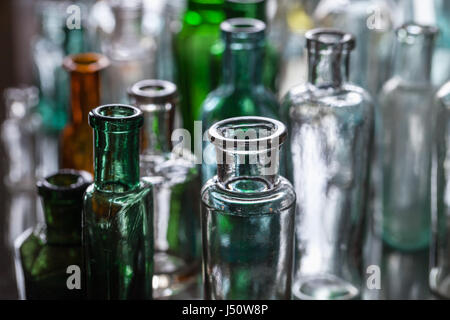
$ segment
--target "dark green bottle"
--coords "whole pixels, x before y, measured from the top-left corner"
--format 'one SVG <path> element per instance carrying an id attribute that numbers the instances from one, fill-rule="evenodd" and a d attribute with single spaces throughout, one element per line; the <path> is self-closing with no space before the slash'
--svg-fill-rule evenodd
<path id="1" fill-rule="evenodd" d="M 89 299 L 109 299 L 113 300 L 134 299 L 152 299 L 153 249 L 153 201 L 151 185 L 140 181 L 139 166 L 139 145 L 140 129 L 143 124 L 143 116 L 141 111 L 135 107 L 124 105 L 105 105 L 93 109 L 89 114 L 89 123 L 94 130 L 94 183 L 87 189 L 84 200 L 83 223 L 83 254 L 85 259 L 87 294 Z"/>
<path id="2" fill-rule="evenodd" d="M 243 116 L 263 116 L 278 119 L 279 105 L 275 96 L 263 85 L 261 65 L 263 60 L 265 47 L 265 34 L 266 24 L 259 20 L 246 18 L 227 19 L 221 26 L 223 39 L 225 44 L 225 50 L 222 65 L 223 79 L 218 88 L 210 93 L 202 105 L 202 124 L 204 132 L 216 122 L 224 119 Z M 216 169 L 215 153 L 213 145 L 204 140 L 202 171 L 202 182 L 204 183 L 215 175 Z"/>
<path id="3" fill-rule="evenodd" d="M 75 266 L 80 271 L 82 267 L 81 244 L 81 224 L 82 200 L 85 190 L 92 181 L 92 176 L 88 172 L 66 169 L 37 182 L 38 192 L 42 199 L 44 211 L 45 225 L 39 225 L 23 233 L 16 241 L 17 270 L 19 287 L 21 298 L 32 299 L 81 299 L 84 295 L 84 288 L 81 282 L 82 271 L 78 273 L 80 289 L 75 288 L 69 289 L 68 283 L 71 272 L 68 266 Z"/>
<path id="4" fill-rule="evenodd" d="M 224 5 L 226 17 L 227 19 L 238 18 L 251 18 L 260 20 L 267 24 L 267 0 L 226 0 Z M 271 44 L 270 40 L 266 42 L 264 61 L 263 64 L 263 83 L 274 92 L 277 92 L 277 80 L 279 65 L 279 55 L 275 47 Z M 222 39 L 218 39 L 211 49 L 211 65 L 212 75 L 211 82 L 212 88 L 216 88 L 219 84 L 222 76 L 222 61 L 225 48 L 225 44 Z"/>
<path id="5" fill-rule="evenodd" d="M 212 74 L 211 73 L 210 56 L 211 48 L 220 36 L 220 23 L 225 20 L 225 15 L 223 11 L 223 6 L 224 0 L 188 0 L 187 6 L 187 10 L 184 16 L 182 29 L 176 37 L 175 42 L 175 52 L 177 68 L 177 82 L 181 95 L 181 109 L 184 125 L 193 135 L 193 129 L 194 121 L 201 118 L 200 108 L 203 101 L 207 95 L 213 88 L 211 85 Z"/>

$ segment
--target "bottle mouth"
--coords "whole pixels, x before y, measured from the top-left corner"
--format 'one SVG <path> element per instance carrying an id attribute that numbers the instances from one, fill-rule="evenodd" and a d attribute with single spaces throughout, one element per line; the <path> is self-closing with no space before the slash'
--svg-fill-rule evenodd
<path id="1" fill-rule="evenodd" d="M 110 104 L 97 107 L 89 112 L 89 124 L 95 130 L 116 132 L 125 131 L 129 131 L 139 129 L 143 124 L 143 115 L 141 110 L 135 107 L 129 105 L 115 104 Z"/>
<path id="2" fill-rule="evenodd" d="M 177 89 L 176 85 L 169 81 L 149 79 L 140 81 L 134 84 L 128 91 L 129 98 L 139 104 L 164 104 L 176 100 L 177 96 Z"/>
<path id="3" fill-rule="evenodd" d="M 85 73 L 91 73 L 98 72 L 104 69 L 110 65 L 109 61 L 107 57 L 101 54 L 95 53 L 89 52 L 91 53 L 83 53 L 74 55 L 70 55 L 65 58 L 63 62 L 63 65 L 66 70 L 70 72 Z"/>
<path id="4" fill-rule="evenodd" d="M 285 141 L 287 136 L 287 131 L 284 124 L 277 120 L 261 117 L 238 117 L 228 119 L 218 122 L 209 129 L 208 134 L 210 141 L 219 149 L 229 153 L 248 154 L 253 154 L 276 149 L 278 150 Z"/>
<path id="5" fill-rule="evenodd" d="M 404 24 L 396 30 L 397 39 L 402 43 L 413 44 L 420 39 L 430 39 L 432 42 L 439 33 L 439 28 L 435 26 L 429 25 L 423 25 L 412 22 L 409 22 Z"/>
<path id="6" fill-rule="evenodd" d="M 354 49 L 356 45 L 355 37 L 351 34 L 335 29 L 319 28 L 308 31 L 305 35 L 307 42 L 307 47 L 309 51 L 313 51 L 318 52 L 327 50 L 332 49 L 336 49 L 346 51 L 350 51 Z"/>
<path id="7" fill-rule="evenodd" d="M 88 186 L 93 181 L 92 176 L 90 173 L 83 171 L 79 171 L 71 169 L 62 169 L 56 173 L 38 181 L 37 183 L 38 193 L 42 196 L 46 197 L 47 196 L 55 195 L 56 198 L 64 199 L 68 196 L 72 197 L 77 195 L 81 197 Z"/>
<path id="8" fill-rule="evenodd" d="M 221 23 L 221 29 L 223 37 L 226 43 L 242 43 L 254 41 L 259 41 L 264 40 L 265 36 L 266 24 L 262 21 L 256 19 L 248 18 L 232 18 L 225 21 Z"/>

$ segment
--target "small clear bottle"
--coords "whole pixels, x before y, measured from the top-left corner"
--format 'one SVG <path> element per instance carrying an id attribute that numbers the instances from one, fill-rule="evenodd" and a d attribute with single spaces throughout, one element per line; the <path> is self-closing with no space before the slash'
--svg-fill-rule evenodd
<path id="1" fill-rule="evenodd" d="M 450 200 L 449 196 L 450 188 L 450 169 L 448 165 L 450 157 L 450 81 L 440 89 L 437 95 L 437 108 L 436 148 L 435 154 L 437 173 L 433 182 L 434 188 L 436 195 L 436 204 L 432 212 L 432 234 L 431 257 L 431 269 L 429 279 L 429 284 L 433 293 L 443 298 L 450 299 L 450 258 L 449 254 L 450 248 L 450 217 L 448 214 L 450 206 Z"/>
<path id="2" fill-rule="evenodd" d="M 292 88 L 286 95 L 282 109 L 284 122 L 288 124 L 290 135 L 288 146 L 288 175 L 292 180 L 297 196 L 295 283 L 293 287 L 294 297 L 300 299 L 359 299 L 362 282 L 361 265 L 363 225 L 367 203 L 369 174 L 373 140 L 374 122 L 374 109 L 371 98 L 366 91 L 348 82 L 350 61 L 350 55 L 355 46 L 355 38 L 350 34 L 334 29 L 314 29 L 306 33 L 308 56 L 308 83 Z"/>
<path id="3" fill-rule="evenodd" d="M 383 123 L 381 133 L 383 144 L 383 238 L 386 243 L 395 248 L 403 250 L 413 250 L 422 249 L 428 246 L 430 241 L 431 189 L 431 171 L 432 131 L 434 120 L 433 95 L 435 91 L 431 82 L 432 59 L 435 40 L 438 32 L 437 28 L 429 26 L 423 26 L 412 23 L 407 23 L 396 30 L 397 43 L 396 61 L 394 75 L 384 86 L 379 98 L 380 108 Z"/>
<path id="4" fill-rule="evenodd" d="M 259 117 L 239 117 L 221 121 L 212 126 L 208 132 L 209 138 L 216 148 L 217 156 L 217 174 L 204 185 L 201 194 L 202 204 L 203 269 L 205 298 L 217 300 L 244 299 L 290 299 L 293 261 L 295 202 L 295 193 L 291 184 L 278 174 L 279 166 L 280 148 L 287 136 L 286 128 L 280 121 Z"/>
<path id="5" fill-rule="evenodd" d="M 89 123 L 94 130 L 94 183 L 87 188 L 84 198 L 83 221 L 83 253 L 85 264 L 87 298 L 92 299 L 119 300 L 152 298 L 153 252 L 153 201 L 151 185 L 140 179 L 139 164 L 139 142 L 140 130 L 143 124 L 143 116 L 141 111 L 135 107 L 124 105 L 105 105 L 93 109 L 89 114 Z"/>
<path id="6" fill-rule="evenodd" d="M 133 85 L 129 90 L 129 100 L 143 112 L 144 120 L 144 125 L 142 129 L 142 145 L 140 155 L 140 164 L 141 176 L 147 181 L 151 182 L 154 188 L 154 242 L 155 246 L 154 259 L 153 294 L 154 298 L 158 298 L 176 295 L 188 287 L 195 281 L 200 269 L 200 228 L 198 195 L 200 190 L 196 165 L 194 161 L 194 157 L 189 150 L 177 148 L 172 149 L 172 135 L 174 128 L 174 119 L 176 112 L 176 103 L 178 96 L 176 85 L 168 81 L 156 80 L 142 80 Z"/>

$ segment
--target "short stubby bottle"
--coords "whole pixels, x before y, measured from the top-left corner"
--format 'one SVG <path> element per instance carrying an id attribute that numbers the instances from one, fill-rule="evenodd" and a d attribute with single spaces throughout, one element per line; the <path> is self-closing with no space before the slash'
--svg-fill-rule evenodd
<path id="1" fill-rule="evenodd" d="M 407 250 L 418 250 L 427 247 L 430 241 L 431 193 L 431 169 L 432 135 L 435 111 L 433 107 L 433 99 L 435 90 L 431 82 L 432 59 L 434 44 L 438 29 L 434 27 L 408 23 L 397 29 L 396 61 L 394 75 L 384 86 L 379 98 L 382 120 L 383 164 L 382 162 L 383 180 L 383 238 L 385 242 L 396 249 Z"/>
<path id="2" fill-rule="evenodd" d="M 200 185 L 194 156 L 189 149 L 181 148 L 177 145 L 172 149 L 172 136 L 176 111 L 176 103 L 178 98 L 176 85 L 168 81 L 156 80 L 142 80 L 133 85 L 129 90 L 129 96 L 131 103 L 135 104 L 143 113 L 144 119 L 144 125 L 142 129 L 142 145 L 140 155 L 140 165 L 141 177 L 147 181 L 151 182 L 154 188 L 154 256 L 153 297 L 157 298 L 175 295 L 181 293 L 195 282 L 200 270 L 200 222 L 199 215 L 200 203 L 199 199 Z"/>
<path id="3" fill-rule="evenodd" d="M 82 278 L 81 222 L 82 214 L 82 200 L 85 190 L 92 181 L 92 176 L 87 172 L 64 169 L 57 173 L 38 181 L 37 186 L 44 207 L 45 224 L 41 224 L 24 232 L 16 241 L 16 271 L 20 298 L 33 300 L 40 299 L 83 299 L 85 293 Z"/>
<path id="4" fill-rule="evenodd" d="M 288 165 L 289 177 L 293 182 L 297 196 L 295 279 L 293 290 L 294 297 L 298 299 L 354 299 L 359 297 L 362 283 L 360 262 L 362 251 L 363 227 L 371 159 L 374 124 L 374 109 L 370 96 L 361 88 L 348 83 L 350 55 L 355 46 L 355 40 L 352 35 L 333 29 L 314 29 L 306 33 L 308 56 L 308 83 L 295 87 L 288 92 L 283 105 L 283 115 L 290 131 Z"/>
<path id="5" fill-rule="evenodd" d="M 227 20 L 221 24 L 222 35 L 225 45 L 225 50 L 222 62 L 223 76 L 220 86 L 208 95 L 202 106 L 202 125 L 204 133 L 216 122 L 228 118 L 244 116 L 261 116 L 278 119 L 279 105 L 277 99 L 269 90 L 264 87 L 262 79 L 262 68 L 265 46 L 265 35 L 266 25 L 262 21 L 249 18 L 235 18 Z M 202 180 L 203 184 L 215 175 L 216 169 L 215 151 L 213 145 L 204 138 L 203 147 Z"/>
<path id="6" fill-rule="evenodd" d="M 140 129 L 143 124 L 143 116 L 141 111 L 135 107 L 124 105 L 104 105 L 96 108 L 89 113 L 89 123 L 94 130 L 94 183 L 87 189 L 84 199 L 83 222 L 83 253 L 85 262 L 87 295 L 89 299 L 121 300 L 128 299 L 152 299 L 153 247 L 153 201 L 151 185 L 140 180 L 139 169 L 139 143 Z"/>
<path id="7" fill-rule="evenodd" d="M 437 94 L 437 120 L 435 150 L 435 159 L 437 174 L 433 174 L 434 179 L 433 183 L 436 196 L 435 206 L 432 211 L 432 229 L 431 264 L 431 268 L 429 280 L 431 289 L 436 295 L 450 300 L 450 217 L 449 213 L 450 207 L 450 199 L 449 195 L 450 189 L 450 169 L 449 165 L 450 157 L 450 82 L 447 82 Z"/>
<path id="8" fill-rule="evenodd" d="M 286 127 L 279 121 L 261 117 L 239 117 L 221 121 L 212 126 L 208 132 L 210 140 L 216 148 L 217 156 L 217 175 L 206 183 L 201 191 L 202 209 L 203 268 L 205 298 L 214 300 L 269 299 L 291 299 L 291 291 L 293 256 L 295 205 L 295 193 L 291 184 L 278 174 L 279 168 L 280 147 L 287 137 Z"/>

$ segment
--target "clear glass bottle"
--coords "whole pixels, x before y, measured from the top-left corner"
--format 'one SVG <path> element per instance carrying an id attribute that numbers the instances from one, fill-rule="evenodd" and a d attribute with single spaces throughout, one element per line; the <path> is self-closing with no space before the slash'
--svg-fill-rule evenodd
<path id="1" fill-rule="evenodd" d="M 436 174 L 433 174 L 433 190 L 436 195 L 435 203 L 432 213 L 432 229 L 431 260 L 431 269 L 429 277 L 429 284 L 433 293 L 443 298 L 450 299 L 450 257 L 449 253 L 450 249 L 450 217 L 448 213 L 450 205 L 449 191 L 450 183 L 450 176 L 448 163 L 450 156 L 450 81 L 439 90 L 437 97 L 437 118 L 435 154 Z"/>
<path id="2" fill-rule="evenodd" d="M 327 28 L 335 28 L 354 34 L 358 45 L 352 58 L 350 80 L 354 83 L 369 91 L 372 96 L 376 97 L 383 84 L 391 76 L 390 72 L 392 64 L 392 48 L 394 41 L 392 33 L 398 22 L 397 12 L 395 4 L 389 0 L 322 0 L 316 8 L 314 15 L 314 19 L 316 27 Z"/>
<path id="3" fill-rule="evenodd" d="M 395 75 L 384 86 L 379 98 L 383 124 L 381 133 L 383 144 L 383 240 L 394 248 L 405 250 L 414 250 L 428 246 L 430 238 L 430 217 L 431 155 L 433 119 L 433 99 L 434 89 L 431 83 L 431 64 L 435 39 L 438 32 L 437 28 L 408 23 L 396 30 L 397 44 Z"/>
<path id="4" fill-rule="evenodd" d="M 102 52 L 108 57 L 111 62 L 111 66 L 106 73 L 105 83 L 108 91 L 104 100 L 107 103 L 126 103 L 128 98 L 127 93 L 127 89 L 136 82 L 143 79 L 155 78 L 156 74 L 156 44 L 155 39 L 148 34 L 143 32 L 143 12 L 144 12 L 142 0 L 117 0 L 110 1 L 112 11 L 114 18 L 114 29 L 110 36 L 102 41 Z"/>
<path id="5" fill-rule="evenodd" d="M 200 189 L 194 157 L 189 150 L 177 149 L 172 150 L 172 134 L 174 126 L 174 118 L 176 110 L 177 92 L 176 85 L 168 81 L 156 80 L 142 80 L 133 85 L 129 91 L 130 101 L 143 112 L 144 124 L 142 131 L 142 145 L 140 157 L 140 163 L 141 177 L 152 183 L 154 190 L 154 260 L 153 297 L 157 298 L 175 295 L 186 289 L 195 281 L 200 269 L 200 221 L 198 213 L 200 208 L 198 198 Z"/>
<path id="6" fill-rule="evenodd" d="M 279 168 L 280 148 L 287 136 L 286 128 L 280 121 L 259 117 L 239 117 L 221 121 L 212 126 L 208 132 L 209 138 L 216 148 L 218 161 L 217 174 L 204 185 L 201 195 L 203 205 L 202 211 L 203 266 L 205 298 L 214 300 L 291 299 L 291 289 L 293 258 L 295 203 L 295 193 L 291 184 L 278 174 Z"/>
<path id="7" fill-rule="evenodd" d="M 121 300 L 126 299 L 152 299 L 153 251 L 153 201 L 151 185 L 140 180 L 139 167 L 139 142 L 140 130 L 143 124 L 143 116 L 141 111 L 135 107 L 124 105 L 105 105 L 93 109 L 89 114 L 89 123 L 94 130 L 94 183 L 87 189 L 84 199 L 83 222 L 83 254 L 85 262 L 87 297 L 93 299 Z"/>
<path id="8" fill-rule="evenodd" d="M 193 137 L 194 121 L 201 119 L 201 105 L 208 93 L 213 89 L 211 86 L 211 76 L 210 56 L 211 48 L 220 36 L 220 24 L 225 18 L 223 7 L 224 0 L 187 0 L 187 9 L 184 15 L 182 28 L 175 38 L 175 54 L 177 74 L 177 84 L 180 91 L 181 99 L 181 109 L 184 128 L 188 129 Z"/>
<path id="9" fill-rule="evenodd" d="M 288 170 L 297 195 L 295 282 L 293 286 L 293 293 L 296 299 L 352 299 L 359 298 L 362 283 L 361 266 L 363 227 L 367 198 L 374 125 L 374 109 L 370 96 L 361 88 L 348 83 L 351 50 L 355 48 L 355 40 L 352 35 L 335 29 L 314 29 L 306 33 L 308 56 L 308 82 L 290 90 L 286 96 L 282 107 L 283 119 L 288 125 L 290 136 L 288 147 Z"/>
<path id="10" fill-rule="evenodd" d="M 95 53 L 83 53 L 66 57 L 63 64 L 66 70 L 70 73 L 71 103 L 71 120 L 62 133 L 61 144 L 61 166 L 64 168 L 70 168 L 87 171 L 93 173 L 93 144 L 92 131 L 88 124 L 87 120 L 89 111 L 101 103 L 100 72 L 109 66 L 109 61 L 105 56 Z"/>
<path id="11" fill-rule="evenodd" d="M 228 118 L 242 116 L 263 116 L 278 119 L 279 105 L 276 98 L 263 84 L 261 64 L 263 60 L 265 44 L 265 32 L 266 26 L 262 21 L 248 18 L 236 18 L 227 20 L 221 24 L 222 34 L 225 45 L 225 50 L 222 62 L 223 78 L 219 87 L 208 95 L 201 108 L 203 133 L 216 122 Z M 216 167 L 214 146 L 205 140 L 203 146 L 202 179 L 203 184 L 215 175 Z"/>
<path id="12" fill-rule="evenodd" d="M 81 244 L 81 225 L 82 197 L 87 187 L 92 181 L 91 175 L 86 172 L 66 169 L 37 182 L 38 192 L 42 199 L 45 218 L 45 224 L 37 226 L 24 232 L 16 241 L 16 269 L 20 298 L 33 300 L 40 299 L 82 299 L 84 295 L 84 287 L 81 283 L 81 290 L 75 289 L 70 290 L 67 286 L 68 277 L 67 268 L 73 266 L 82 267 Z"/>

